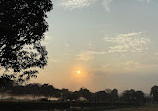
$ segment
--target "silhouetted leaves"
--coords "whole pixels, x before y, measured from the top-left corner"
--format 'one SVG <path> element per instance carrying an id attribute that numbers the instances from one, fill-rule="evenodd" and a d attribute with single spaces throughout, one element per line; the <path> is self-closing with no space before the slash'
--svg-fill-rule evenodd
<path id="1" fill-rule="evenodd" d="M 15 83 L 12 79 L 11 81 L 11 76 L 6 75 L 2 75 L 0 78 L 0 92 L 4 93 L 6 91 L 11 90 Z"/>
<path id="2" fill-rule="evenodd" d="M 41 40 L 44 39 L 44 32 L 48 30 L 48 25 L 45 19 L 47 17 L 46 12 L 49 12 L 52 8 L 52 4 L 51 0 L 0 0 L 0 64 L 1 68 L 3 68 L 7 70 L 13 70 L 13 72 L 17 74 L 18 73 L 22 72 L 20 79 L 28 79 L 34 75 L 36 71 L 25 71 L 26 69 L 33 68 L 37 67 L 42 68 L 47 64 L 47 52 L 44 46 L 41 45 Z"/>
<path id="3" fill-rule="evenodd" d="M 154 86 L 151 88 L 151 92 L 150 93 L 153 98 L 153 101 L 158 103 L 158 86 L 154 85 L 156 86 Z"/>
<path id="4" fill-rule="evenodd" d="M 127 90 L 122 93 L 121 98 L 124 102 L 133 103 L 145 103 L 146 102 L 146 98 L 144 92 L 140 91 L 136 91 L 133 89 L 129 90 Z"/>

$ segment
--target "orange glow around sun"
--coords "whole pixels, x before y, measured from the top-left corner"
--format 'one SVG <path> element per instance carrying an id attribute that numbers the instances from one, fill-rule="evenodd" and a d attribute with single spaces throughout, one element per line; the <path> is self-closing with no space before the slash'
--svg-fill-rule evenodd
<path id="1" fill-rule="evenodd" d="M 72 71 L 68 77 L 69 77 L 69 81 L 71 81 L 71 86 L 76 88 L 77 87 L 88 87 L 89 84 L 91 84 L 91 78 L 92 80 L 91 76 L 90 76 L 88 71 L 90 70 L 85 66 L 78 66 L 76 67 L 72 67 Z"/>
<path id="2" fill-rule="evenodd" d="M 82 79 L 82 81 L 86 78 L 88 77 L 88 71 L 86 71 L 86 68 L 82 66 L 79 66 L 71 68 L 73 69 L 73 72 L 72 72 L 70 77 L 74 78 L 72 79 L 76 81 L 77 80 L 81 81 Z"/>

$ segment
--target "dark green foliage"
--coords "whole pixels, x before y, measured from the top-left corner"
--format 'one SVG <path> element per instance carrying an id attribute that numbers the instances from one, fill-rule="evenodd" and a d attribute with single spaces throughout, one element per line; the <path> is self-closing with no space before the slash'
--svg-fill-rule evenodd
<path id="1" fill-rule="evenodd" d="M 14 85 L 15 84 L 13 80 L 11 80 L 11 77 L 7 75 L 3 75 L 2 77 L 1 75 L 0 82 L 0 92 L 4 92 L 8 90 L 12 90 L 11 89 Z"/>
<path id="2" fill-rule="evenodd" d="M 146 102 L 146 98 L 144 92 L 140 91 L 136 91 L 133 89 L 129 90 L 127 90 L 122 93 L 121 98 L 124 102 L 133 103 L 145 103 Z"/>
<path id="3" fill-rule="evenodd" d="M 51 85 L 47 84 L 43 84 L 41 87 L 41 92 L 40 90 L 41 94 L 42 94 L 47 97 L 55 96 L 55 88 Z"/>
<path id="4" fill-rule="evenodd" d="M 21 73 L 19 77 L 21 81 L 22 80 L 26 77 L 25 79 L 29 79 L 31 77 L 35 77 L 36 70 L 27 70 L 27 69 L 36 67 L 43 68 L 47 63 L 47 52 L 44 46 L 42 46 L 40 42 L 44 37 L 44 32 L 48 30 L 48 25 L 45 19 L 47 17 L 46 12 L 49 12 L 52 8 L 52 4 L 51 0 L 0 0 L 0 67 L 5 69 L 6 70 L 11 70 L 15 73 Z"/>
<path id="5" fill-rule="evenodd" d="M 80 96 L 84 97 L 85 98 L 90 101 L 92 101 L 92 99 L 93 101 L 92 94 L 89 90 L 85 88 L 81 88 L 79 91 Z"/>
<path id="6" fill-rule="evenodd" d="M 118 96 L 118 90 L 116 89 L 110 90 L 112 89 L 104 89 L 106 90 L 96 92 L 95 95 L 95 101 L 101 103 L 108 102 L 106 103 L 111 102 L 109 103 L 114 102 L 118 102 L 119 97 Z"/>
<path id="7" fill-rule="evenodd" d="M 118 94 L 118 90 L 117 89 L 113 89 L 111 92 L 111 99 L 112 97 L 111 101 L 114 102 L 118 102 L 119 97 Z"/>
<path id="8" fill-rule="evenodd" d="M 154 85 L 156 86 L 154 86 L 151 88 L 151 92 L 150 92 L 153 99 L 153 101 L 158 103 L 158 86 Z"/>
<path id="9" fill-rule="evenodd" d="M 107 102 L 108 95 L 107 92 L 106 93 L 104 89 L 103 91 L 99 91 L 95 93 L 95 102 L 100 103 Z"/>
<path id="10" fill-rule="evenodd" d="M 7 87 L 12 86 L 16 83 L 12 80 L 11 79 L 12 77 L 8 75 L 2 75 L 0 78 L 0 88 L 2 86 Z"/>

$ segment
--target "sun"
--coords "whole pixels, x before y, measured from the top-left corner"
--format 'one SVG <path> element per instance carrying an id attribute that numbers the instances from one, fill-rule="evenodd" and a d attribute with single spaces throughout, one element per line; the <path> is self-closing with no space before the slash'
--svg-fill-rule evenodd
<path id="1" fill-rule="evenodd" d="M 82 72 L 79 70 L 78 69 L 77 74 L 80 74 Z"/>

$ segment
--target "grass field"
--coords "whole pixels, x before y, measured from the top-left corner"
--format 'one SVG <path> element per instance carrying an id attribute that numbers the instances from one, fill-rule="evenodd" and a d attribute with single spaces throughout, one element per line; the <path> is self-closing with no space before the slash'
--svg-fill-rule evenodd
<path id="1" fill-rule="evenodd" d="M 93 105 L 95 104 L 80 104 L 80 106 L 76 106 L 74 105 L 72 106 L 68 103 L 61 103 L 45 102 L 40 102 L 42 101 L 36 102 L 31 101 L 33 102 L 2 102 L 1 100 L 0 105 L 0 111 L 36 111 L 40 110 L 38 111 L 48 110 L 52 109 L 51 111 L 54 111 L 53 109 L 59 109 L 61 110 L 54 110 L 56 111 L 158 111 L 158 104 L 145 106 L 136 106 L 128 104 L 118 104 L 112 105 L 108 104 L 110 105 L 99 104 L 96 106 Z M 84 107 L 88 105 L 89 105 L 88 107 Z M 114 109 L 112 110 L 107 110 L 109 109 Z M 120 108 L 121 109 L 116 109 L 116 108 Z M 67 109 L 68 110 L 63 110 L 63 109 Z M 102 106 L 99 106 L 100 105 Z"/>
<path id="2" fill-rule="evenodd" d="M 122 109 L 108 110 L 109 111 L 158 111 L 158 105 L 150 105 L 152 106 L 148 106 L 139 108 L 128 108 Z"/>

